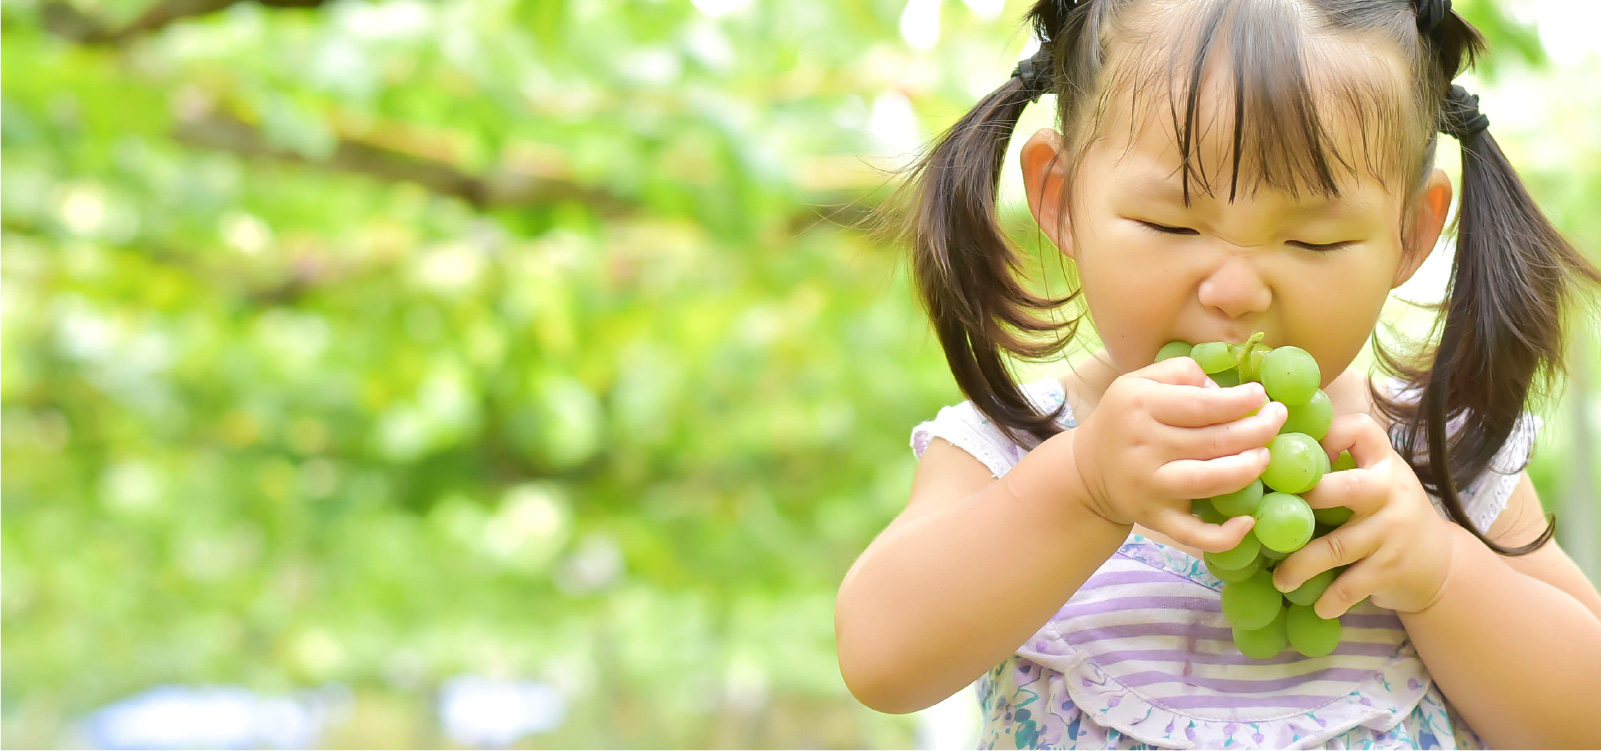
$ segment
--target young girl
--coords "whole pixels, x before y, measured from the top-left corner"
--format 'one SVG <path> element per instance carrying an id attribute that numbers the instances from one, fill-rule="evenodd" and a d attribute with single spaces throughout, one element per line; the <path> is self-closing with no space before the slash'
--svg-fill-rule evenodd
<path id="1" fill-rule="evenodd" d="M 865 551 L 842 583 L 835 616 L 842 674 L 866 705 L 888 713 L 924 709 L 978 680 L 985 747 L 1172 748 L 1601 747 L 1601 597 L 1555 542 L 1524 468 L 1539 421 L 1524 412 L 1532 388 L 1558 372 L 1564 304 L 1576 283 L 1601 279 L 1539 212 L 1488 131 L 1475 99 L 1450 81 L 1482 51 L 1482 36 L 1440 0 L 1039 0 L 1028 16 L 1043 46 L 943 137 L 916 168 L 910 229 L 917 283 L 966 404 L 944 409 L 911 435 L 920 462 L 907 507 Z M 1347 566 L 1314 607 L 1344 625 L 1340 647 L 1328 657 L 1249 659 L 1237 651 L 1219 607 L 1220 584 L 1197 558 L 1236 545 L 1253 525 L 1249 516 L 1209 525 L 1189 513 L 1191 500 L 1238 490 L 1260 475 L 1286 411 L 1253 383 L 1220 389 L 1187 357 L 1150 364 L 1164 342 L 1241 341 L 1260 329 L 1268 346 L 1296 345 L 1316 356 L 1337 415 L 1322 445 L 1332 458 L 1349 449 L 1358 468 L 1329 474 L 1305 497 L 1314 508 L 1350 507 L 1355 518 L 1280 562 L 1272 582 L 1286 592 L 1325 570 Z M 1461 143 L 1463 169 L 1454 272 L 1435 343 L 1416 363 L 1379 353 L 1396 377 L 1376 380 L 1349 367 L 1374 330 L 1387 294 L 1417 271 L 1445 225 L 1453 185 L 1434 162 L 1440 131 Z M 998 172 L 1020 112 L 1043 92 L 1056 94 L 1058 128 L 1033 135 L 1020 155 L 1030 209 L 1042 230 L 1075 265 L 1080 289 L 1062 300 L 1037 297 L 1012 275 L 1017 263 L 993 215 Z M 1014 384 L 1002 353 L 1039 359 L 1062 351 L 1076 331 L 1038 316 L 1079 297 L 1104 348 L 1060 378 Z"/>

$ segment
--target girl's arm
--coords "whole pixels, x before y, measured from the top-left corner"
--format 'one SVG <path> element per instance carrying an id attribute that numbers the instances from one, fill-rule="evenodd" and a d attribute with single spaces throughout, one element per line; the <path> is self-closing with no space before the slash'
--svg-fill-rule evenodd
<path id="1" fill-rule="evenodd" d="M 1058 610 L 1126 538 L 1132 527 L 1113 523 L 1089 510 L 1073 465 L 1073 429 L 1046 440 L 997 481 L 978 460 L 939 438 L 932 443 L 919 463 L 909 506 L 860 556 L 840 586 L 836 609 L 837 646 L 842 674 L 849 689 L 864 705 L 882 712 L 903 713 L 926 708 L 955 693 L 1007 657 Z"/>
<path id="2" fill-rule="evenodd" d="M 1243 489 L 1261 474 L 1269 458 L 1265 446 L 1288 416 L 1283 407 L 1269 404 L 1259 383 L 1219 389 L 1191 358 L 1178 356 L 1117 378 L 1078 426 L 1049 437 L 997 481 L 974 457 L 941 440 L 928 449 L 919 465 L 908 507 L 861 555 L 843 581 L 836 604 L 836 638 L 842 675 L 853 694 L 867 706 L 886 712 L 908 712 L 927 707 L 953 694 L 1005 659 L 1058 610 L 1140 524 L 1200 550 L 1223 551 L 1237 545 L 1254 523 L 1248 516 L 1211 525 L 1190 514 L 1191 500 Z"/>
<path id="3" fill-rule="evenodd" d="M 1553 540 L 1537 552 L 1518 557 L 1501 557 L 1454 524 L 1450 571 L 1436 603 L 1420 612 L 1400 615 L 1406 630 L 1444 693 L 1490 747 L 1532 748 L 1601 747 L 1601 719 L 1596 716 L 1596 699 L 1601 696 L 1601 596 Z M 1531 484 L 1525 475 L 1489 536 L 1504 545 L 1522 545 L 1537 537 L 1542 527 L 1541 506 Z"/>

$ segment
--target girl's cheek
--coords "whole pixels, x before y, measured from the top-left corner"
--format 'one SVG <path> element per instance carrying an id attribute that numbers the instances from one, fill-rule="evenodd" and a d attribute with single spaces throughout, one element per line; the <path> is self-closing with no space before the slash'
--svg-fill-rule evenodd
<path id="1" fill-rule="evenodd" d="M 1322 366 L 1325 380 L 1329 382 L 1357 358 L 1373 332 L 1385 299 L 1384 291 L 1377 291 L 1353 276 L 1328 272 L 1323 275 L 1347 279 L 1347 284 L 1318 284 L 1319 274 L 1305 272 L 1293 278 L 1281 277 L 1274 296 L 1279 320 L 1284 323 L 1284 339 L 1312 352 Z"/>

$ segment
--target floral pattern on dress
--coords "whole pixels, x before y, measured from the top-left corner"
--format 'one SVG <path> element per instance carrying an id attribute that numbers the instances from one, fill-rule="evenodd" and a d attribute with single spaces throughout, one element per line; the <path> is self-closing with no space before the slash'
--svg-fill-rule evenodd
<path id="1" fill-rule="evenodd" d="M 1063 681 L 1060 673 L 1043 669 L 1022 658 L 1014 658 L 994 668 L 976 683 L 985 719 L 978 746 L 982 749 L 1048 749 L 1271 748 L 1263 723 L 1240 723 L 1221 736 L 1201 735 L 1202 723 L 1171 721 L 1164 729 L 1176 742 L 1170 745 L 1151 745 L 1094 722 L 1093 718 L 1074 704 L 1060 684 L 1051 691 L 1049 684 Z M 1461 722 L 1436 686 L 1431 688 L 1403 720 L 1388 731 L 1377 732 L 1360 726 L 1323 742 L 1321 749 L 1482 749 L 1487 746 Z M 1049 707 L 1042 707 L 1042 695 L 1058 697 Z"/>

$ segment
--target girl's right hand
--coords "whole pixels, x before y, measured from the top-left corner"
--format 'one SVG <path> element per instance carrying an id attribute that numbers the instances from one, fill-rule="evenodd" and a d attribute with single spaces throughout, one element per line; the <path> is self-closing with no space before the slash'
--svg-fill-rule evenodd
<path id="1" fill-rule="evenodd" d="M 1223 525 L 1208 524 L 1191 514 L 1191 501 L 1241 490 L 1260 476 L 1268 463 L 1267 445 L 1288 417 L 1284 405 L 1269 401 L 1258 382 L 1220 389 L 1190 357 L 1174 357 L 1116 378 L 1089 417 L 1074 430 L 1073 459 L 1084 485 L 1085 502 L 1091 511 L 1113 523 L 1123 525 L 1138 524 L 1204 551 L 1217 552 L 1235 547 L 1255 523 L 1249 516 L 1232 519 Z"/>

